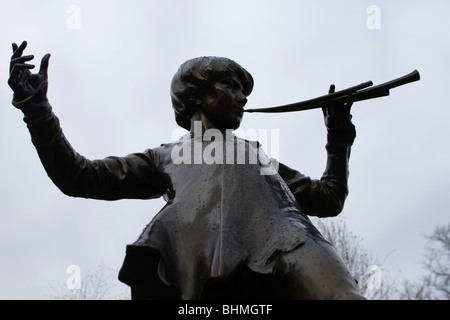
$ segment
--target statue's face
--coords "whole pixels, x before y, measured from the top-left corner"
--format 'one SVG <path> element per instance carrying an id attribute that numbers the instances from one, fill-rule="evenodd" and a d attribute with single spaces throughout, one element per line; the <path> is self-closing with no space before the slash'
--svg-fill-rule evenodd
<path id="1" fill-rule="evenodd" d="M 204 115 L 215 124 L 216 128 L 220 130 L 232 129 L 236 129 L 239 127 L 242 120 L 244 107 L 247 101 L 246 97 L 243 93 L 241 83 L 234 77 L 230 76 L 219 80 L 203 95 L 201 108 Z"/>

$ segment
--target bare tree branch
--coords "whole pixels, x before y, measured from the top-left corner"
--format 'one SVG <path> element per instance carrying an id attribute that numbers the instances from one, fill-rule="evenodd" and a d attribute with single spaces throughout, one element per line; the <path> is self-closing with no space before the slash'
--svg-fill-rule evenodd
<path id="1" fill-rule="evenodd" d="M 318 228 L 326 239 L 333 244 L 340 256 L 341 256 L 350 272 L 358 283 L 358 286 L 362 295 L 371 300 L 382 300 L 393 299 L 396 294 L 396 285 L 389 272 L 384 268 L 382 268 L 382 263 L 371 255 L 363 246 L 362 239 L 347 229 L 345 218 L 321 219 L 312 218 L 314 223 Z M 377 277 L 381 277 L 377 279 L 380 283 L 370 283 Z"/>
<path id="2" fill-rule="evenodd" d="M 425 249 L 426 251 L 423 257 L 422 265 L 428 274 L 422 278 L 420 282 L 417 284 L 405 281 L 404 286 L 404 291 L 401 296 L 402 299 L 415 300 L 450 300 L 450 223 L 446 226 L 437 226 L 431 235 L 425 235 L 427 241 Z"/>
<path id="3" fill-rule="evenodd" d="M 54 295 L 51 295 L 51 298 L 59 300 L 122 300 L 129 299 L 129 293 L 121 292 L 118 295 L 113 293 L 117 276 L 116 273 L 101 263 L 93 273 L 89 271 L 82 277 L 81 286 L 77 289 L 69 289 L 66 284 L 57 283 L 56 285 L 50 285 L 50 288 L 54 291 Z"/>

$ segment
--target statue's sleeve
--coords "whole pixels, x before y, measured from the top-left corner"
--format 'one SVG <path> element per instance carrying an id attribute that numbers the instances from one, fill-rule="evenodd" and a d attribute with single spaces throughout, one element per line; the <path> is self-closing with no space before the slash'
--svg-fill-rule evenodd
<path id="1" fill-rule="evenodd" d="M 110 157 L 100 160 L 90 160 L 79 154 L 73 149 L 63 133 L 58 119 L 54 113 L 47 99 L 36 101 L 32 99 L 18 106 L 25 114 L 24 120 L 30 132 L 33 144 L 36 148 L 41 161 L 49 177 L 62 192 L 69 196 L 108 200 L 114 200 L 127 198 L 146 199 L 159 197 L 170 192 L 171 188 L 170 178 L 155 164 L 155 156 L 152 150 L 141 153 L 137 153 L 122 157 Z"/>
<path id="2" fill-rule="evenodd" d="M 338 215 L 343 209 L 345 200 L 348 194 L 348 164 L 351 146 L 348 145 L 328 143 L 326 146 L 327 154 L 327 162 L 325 171 L 320 179 L 313 179 L 303 174 L 280 163 L 279 169 L 279 173 L 286 183 L 299 204 L 306 214 L 321 217 L 329 217 Z"/>

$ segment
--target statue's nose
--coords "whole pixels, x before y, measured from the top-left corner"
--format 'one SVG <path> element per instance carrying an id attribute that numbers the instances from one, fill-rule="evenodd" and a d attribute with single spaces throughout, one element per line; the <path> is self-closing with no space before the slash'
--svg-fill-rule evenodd
<path id="1" fill-rule="evenodd" d="M 239 105 L 243 107 L 246 105 L 247 101 L 248 101 L 246 97 L 243 98 L 239 100 L 238 101 Z"/>

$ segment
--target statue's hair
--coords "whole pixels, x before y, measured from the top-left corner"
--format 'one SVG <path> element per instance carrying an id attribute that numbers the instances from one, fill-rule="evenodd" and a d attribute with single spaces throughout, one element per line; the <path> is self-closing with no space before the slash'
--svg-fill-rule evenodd
<path id="1" fill-rule="evenodd" d="M 198 106 L 195 102 L 207 90 L 214 85 L 215 82 L 228 76 L 233 76 L 241 83 L 243 92 L 245 96 L 249 96 L 252 91 L 254 82 L 251 74 L 238 64 L 232 60 L 222 57 L 199 57 L 187 61 L 183 63 L 173 77 L 171 84 L 171 98 L 177 124 L 190 131 L 191 122 L 191 118 Z"/>

